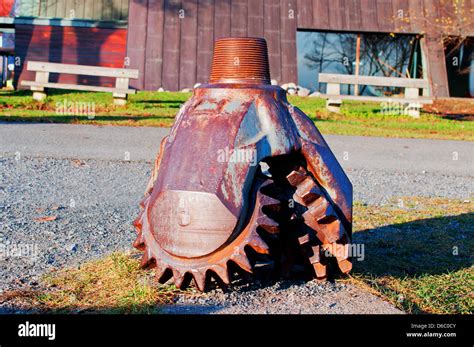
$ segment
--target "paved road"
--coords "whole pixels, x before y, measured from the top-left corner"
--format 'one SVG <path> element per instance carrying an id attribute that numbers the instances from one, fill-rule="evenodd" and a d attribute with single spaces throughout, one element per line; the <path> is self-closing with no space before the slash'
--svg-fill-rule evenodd
<path id="1" fill-rule="evenodd" d="M 152 161 L 155 157 L 160 140 L 169 132 L 169 128 L 96 126 L 85 125 L 49 124 L 5 124 L 0 124 L 0 156 L 10 156 L 17 152 L 23 156 L 40 157 L 112 160 L 123 160 L 127 152 L 131 161 Z M 424 172 L 470 176 L 474 171 L 474 142 L 438 140 L 409 139 L 326 135 L 325 138 L 345 169 L 356 169 L 400 171 L 407 173 L 420 173 Z"/>

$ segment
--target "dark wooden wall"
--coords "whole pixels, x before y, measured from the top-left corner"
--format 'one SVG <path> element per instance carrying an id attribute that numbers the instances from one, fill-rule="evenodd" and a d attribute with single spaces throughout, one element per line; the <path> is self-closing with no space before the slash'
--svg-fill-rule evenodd
<path id="1" fill-rule="evenodd" d="M 191 87 L 197 82 L 207 82 L 209 74 L 214 39 L 227 36 L 259 36 L 267 39 L 272 78 L 280 83 L 297 82 L 296 36 L 297 29 L 319 30 L 415 33 L 425 33 L 424 49 L 428 65 L 428 75 L 432 83 L 433 93 L 438 96 L 448 96 L 448 86 L 443 48 L 440 38 L 441 33 L 424 19 L 429 14 L 432 21 L 450 10 L 446 5 L 453 2 L 445 0 L 130 0 L 129 15 L 128 47 L 127 52 L 132 68 L 140 69 L 140 79 L 134 83 L 136 88 L 154 90 L 160 87 L 170 90 L 178 90 Z M 474 0 L 464 0 L 465 6 L 471 10 Z M 473 34 L 473 28 L 466 28 Z"/>
<path id="2" fill-rule="evenodd" d="M 103 20 L 127 20 L 128 16 L 128 0 L 66 0 L 17 0 L 20 5 L 18 9 L 18 17 L 25 17 L 50 18 L 67 18 Z M 7 2 L 13 0 L 6 0 Z"/>
<path id="3" fill-rule="evenodd" d="M 88 65 L 110 67 L 124 67 L 126 48 L 127 29 L 93 28 L 84 27 L 36 25 L 15 25 L 15 55 L 20 58 L 21 65 L 15 65 L 15 83 L 20 87 L 19 80 L 34 80 L 35 74 L 26 70 L 28 60 L 54 62 L 70 64 Z M 107 86 L 113 86 L 114 82 L 111 78 L 91 77 L 61 74 L 60 76 L 54 75 L 50 76 L 51 81 L 66 83 L 83 83 Z"/>

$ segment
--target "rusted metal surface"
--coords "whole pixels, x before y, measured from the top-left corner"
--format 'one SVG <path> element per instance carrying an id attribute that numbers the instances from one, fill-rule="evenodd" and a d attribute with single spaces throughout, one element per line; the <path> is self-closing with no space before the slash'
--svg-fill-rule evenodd
<path id="1" fill-rule="evenodd" d="M 157 267 L 156 274 L 161 283 L 171 278 L 178 287 L 186 287 L 192 279 L 200 290 L 204 290 L 213 277 L 218 283 L 229 284 L 235 272 L 254 273 L 262 271 L 277 275 L 291 276 L 294 272 L 302 271 L 321 279 L 328 277 L 328 267 L 346 273 L 351 269 L 348 248 L 351 238 L 352 212 L 352 186 L 336 159 L 312 121 L 302 112 L 288 103 L 285 90 L 271 85 L 265 41 L 260 38 L 219 39 L 216 44 L 211 83 L 195 89 L 194 94 L 181 108 L 169 136 L 162 141 L 159 154 L 141 206 L 142 210 L 135 223 L 138 235 L 134 246 L 144 251 L 142 267 Z"/>
<path id="2" fill-rule="evenodd" d="M 247 38 L 226 38 L 217 40 L 215 44 L 210 79 L 210 83 L 239 83 L 270 84 L 270 70 L 267 55 L 267 49 L 266 40 L 259 38 Z"/>

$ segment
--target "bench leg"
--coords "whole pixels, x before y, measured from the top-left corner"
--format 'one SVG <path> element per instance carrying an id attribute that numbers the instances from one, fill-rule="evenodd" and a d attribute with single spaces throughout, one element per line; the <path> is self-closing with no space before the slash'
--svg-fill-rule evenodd
<path id="1" fill-rule="evenodd" d="M 420 111 L 421 105 L 416 103 L 410 103 L 407 108 L 407 114 L 410 116 L 414 118 L 419 118 L 420 116 Z"/>
<path id="2" fill-rule="evenodd" d="M 326 103 L 326 108 L 331 112 L 336 113 L 340 113 L 340 108 L 342 103 L 342 99 L 337 99 L 337 96 L 340 95 L 340 88 L 341 90 L 340 84 L 334 83 L 328 83 L 327 86 L 327 94 L 332 95 L 330 96 L 334 95 L 333 99 L 328 99 Z"/>
<path id="3" fill-rule="evenodd" d="M 127 94 L 117 93 L 113 93 L 114 101 L 114 105 L 121 106 L 122 106 L 126 105 L 127 101 Z M 122 78 L 120 77 L 116 79 L 116 82 L 115 87 L 118 89 L 128 89 L 129 83 L 129 79 L 127 78 Z"/>
<path id="4" fill-rule="evenodd" d="M 113 93 L 114 103 L 114 105 L 119 106 L 123 106 L 127 104 L 127 94 L 115 93 Z"/>
<path id="5" fill-rule="evenodd" d="M 409 103 L 407 110 L 407 114 L 415 118 L 419 118 L 420 114 L 421 104 L 417 103 Z M 411 98 L 418 99 L 419 97 L 419 89 L 415 88 L 406 88 L 405 91 L 405 97 L 407 98 Z"/>
<path id="6" fill-rule="evenodd" d="M 125 98 L 114 98 L 114 105 L 119 106 L 123 106 L 127 104 L 127 99 Z"/>
<path id="7" fill-rule="evenodd" d="M 37 101 L 43 101 L 47 96 L 47 94 L 43 91 L 33 91 L 33 99 Z"/>
<path id="8" fill-rule="evenodd" d="M 42 87 L 32 87 L 31 89 L 33 92 L 33 99 L 37 101 L 41 101 L 45 99 L 47 95 L 44 88 Z M 49 80 L 49 72 L 45 72 L 40 71 L 36 72 L 35 81 L 41 83 L 47 83 Z"/>
<path id="9" fill-rule="evenodd" d="M 342 102 L 342 100 L 338 99 L 328 99 L 326 102 L 326 109 L 333 113 L 340 113 L 340 109 Z"/>

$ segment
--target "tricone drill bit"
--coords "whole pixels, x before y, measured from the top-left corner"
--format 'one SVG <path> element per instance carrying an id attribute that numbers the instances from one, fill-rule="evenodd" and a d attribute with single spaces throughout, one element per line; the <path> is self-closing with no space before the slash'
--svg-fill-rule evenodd
<path id="1" fill-rule="evenodd" d="M 216 41 L 209 84 L 202 85 L 194 90 L 193 95 L 180 109 L 169 135 L 163 139 L 141 207 L 141 212 L 134 224 L 138 234 L 134 246 L 143 251 L 142 267 L 155 267 L 158 280 L 163 283 L 172 278 L 177 287 L 183 288 L 193 280 L 200 291 L 204 291 L 212 278 L 225 285 L 231 283 L 234 272 L 254 274 L 261 269 L 268 269 L 273 274 L 288 276 L 300 271 L 318 279 L 326 278 L 329 272 L 350 272 L 351 266 L 348 250 L 352 234 L 352 185 L 315 125 L 302 111 L 288 103 L 285 90 L 271 84 L 266 41 L 260 38 L 225 38 Z"/>

